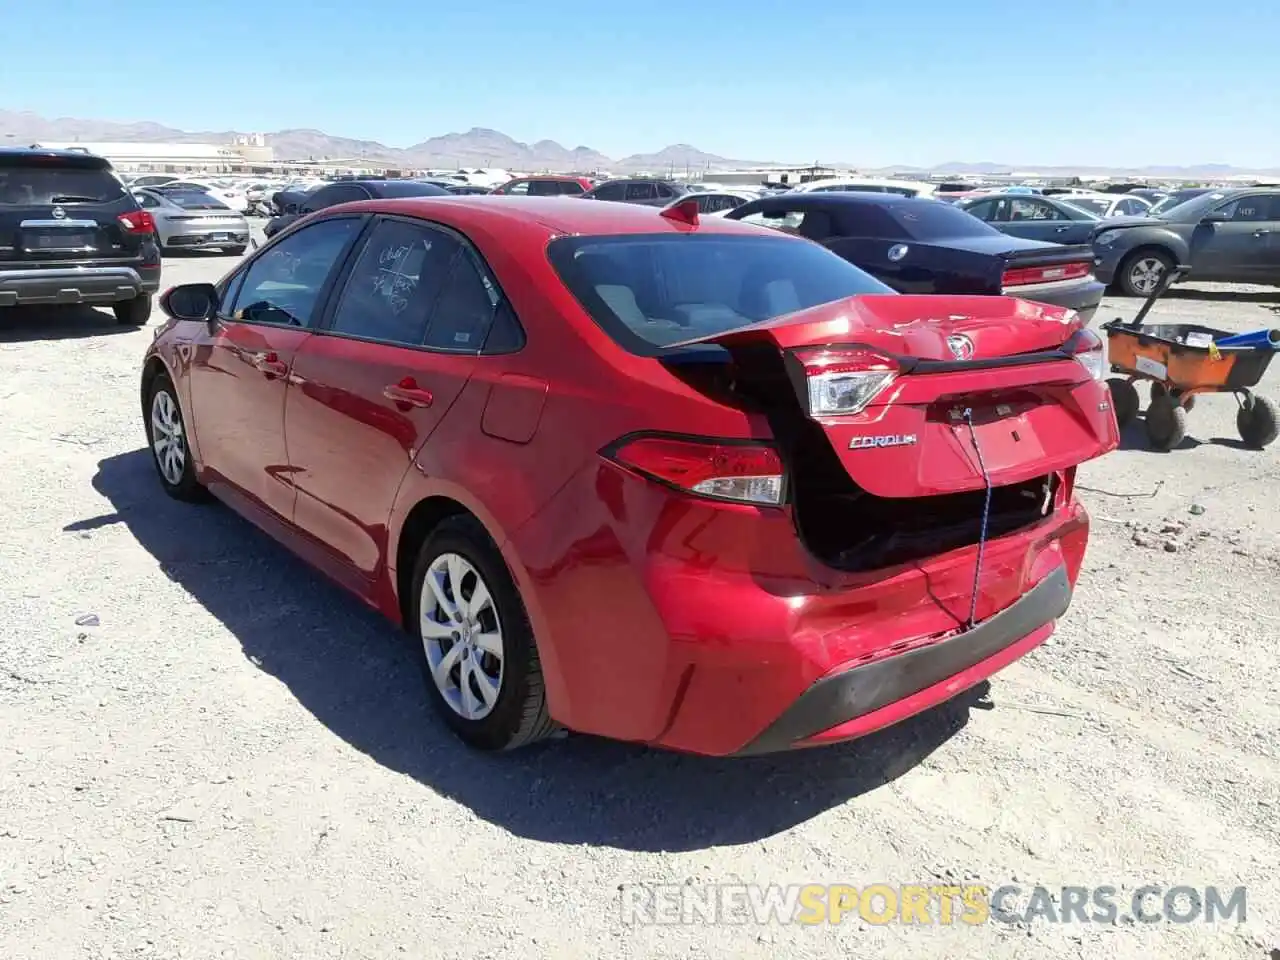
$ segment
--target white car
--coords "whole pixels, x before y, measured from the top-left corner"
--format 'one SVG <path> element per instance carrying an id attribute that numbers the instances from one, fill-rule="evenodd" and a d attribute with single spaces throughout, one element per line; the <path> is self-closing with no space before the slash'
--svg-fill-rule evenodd
<path id="1" fill-rule="evenodd" d="M 791 188 L 791 192 L 863 192 L 892 193 L 910 197 L 931 198 L 936 191 L 935 185 L 927 182 L 870 178 L 839 177 L 815 180 L 799 184 Z"/>
<path id="2" fill-rule="evenodd" d="M 1151 212 L 1152 202 L 1140 196 L 1128 194 L 1084 193 L 1058 194 L 1056 199 L 1103 218 L 1123 216 L 1147 216 Z"/>

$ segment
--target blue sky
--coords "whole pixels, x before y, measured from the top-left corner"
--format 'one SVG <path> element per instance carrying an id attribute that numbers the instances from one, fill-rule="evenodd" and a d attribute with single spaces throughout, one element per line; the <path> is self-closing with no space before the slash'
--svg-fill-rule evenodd
<path id="1" fill-rule="evenodd" d="M 554 139 L 567 146 L 587 145 L 615 157 L 681 142 L 737 159 L 928 165 L 953 160 L 1040 164 L 1227 163 L 1280 168 L 1280 1 L 1237 0 L 1221 8 L 1202 0 L 1029 2 L 977 0 L 808 4 L 709 0 L 680 4 L 571 4 L 502 0 L 447 4 L 408 0 L 340 4 L 327 0 L 128 0 L 48 0 L 32 3 L 9 0 L 4 16 L 5 52 L 0 61 L 0 109 L 110 120 L 151 120 L 186 129 L 272 130 L 302 126 L 399 146 L 475 126 L 495 128 L 523 141 Z"/>

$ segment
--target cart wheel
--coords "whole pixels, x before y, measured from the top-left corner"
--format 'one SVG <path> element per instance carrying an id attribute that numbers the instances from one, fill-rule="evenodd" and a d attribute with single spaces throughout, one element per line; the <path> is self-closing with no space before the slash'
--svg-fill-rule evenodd
<path id="1" fill-rule="evenodd" d="M 1121 377 L 1113 377 L 1108 380 L 1112 401 L 1112 405 L 1118 427 L 1122 429 L 1135 419 L 1140 408 L 1140 399 L 1136 388 L 1128 379 Z"/>
<path id="2" fill-rule="evenodd" d="M 1169 451 L 1178 446 L 1186 436 L 1187 420 L 1187 413 L 1167 392 L 1154 397 L 1148 407 L 1146 414 L 1146 426 L 1148 437 L 1153 447 L 1162 451 Z"/>
<path id="3" fill-rule="evenodd" d="M 1195 403 L 1195 396 L 1184 397 L 1180 392 L 1174 391 L 1174 397 L 1182 407 L 1189 412 L 1194 409 Z M 1151 396 L 1154 401 L 1156 396 L 1162 396 L 1168 392 L 1163 383 L 1153 381 L 1151 384 Z"/>
<path id="4" fill-rule="evenodd" d="M 1242 440 L 1249 446 L 1259 450 L 1275 441 L 1280 433 L 1280 407 L 1271 399 L 1252 394 L 1240 408 L 1237 417 L 1237 427 Z"/>

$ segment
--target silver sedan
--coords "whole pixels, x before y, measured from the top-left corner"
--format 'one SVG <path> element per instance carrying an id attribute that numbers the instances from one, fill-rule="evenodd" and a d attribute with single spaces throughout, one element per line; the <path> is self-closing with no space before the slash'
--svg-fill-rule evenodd
<path id="1" fill-rule="evenodd" d="M 168 189 L 162 186 L 132 190 L 142 208 L 155 219 L 158 241 L 162 251 L 177 250 L 218 249 L 225 253 L 237 256 L 243 254 L 249 244 L 250 229 L 246 218 L 209 194 L 189 189 Z"/>

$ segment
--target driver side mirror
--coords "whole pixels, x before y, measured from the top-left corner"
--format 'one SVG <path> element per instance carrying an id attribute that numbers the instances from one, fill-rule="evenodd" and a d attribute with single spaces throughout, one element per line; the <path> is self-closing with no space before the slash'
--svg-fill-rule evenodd
<path id="1" fill-rule="evenodd" d="M 215 285 L 207 283 L 191 283 L 173 287 L 164 293 L 160 299 L 160 305 L 165 314 L 173 319 L 191 321 L 209 321 L 216 313 L 218 305 L 218 295 Z"/>
<path id="2" fill-rule="evenodd" d="M 1204 216 L 1201 220 L 1201 223 L 1223 223 L 1231 221 L 1231 215 L 1227 211 L 1212 211 Z"/>

